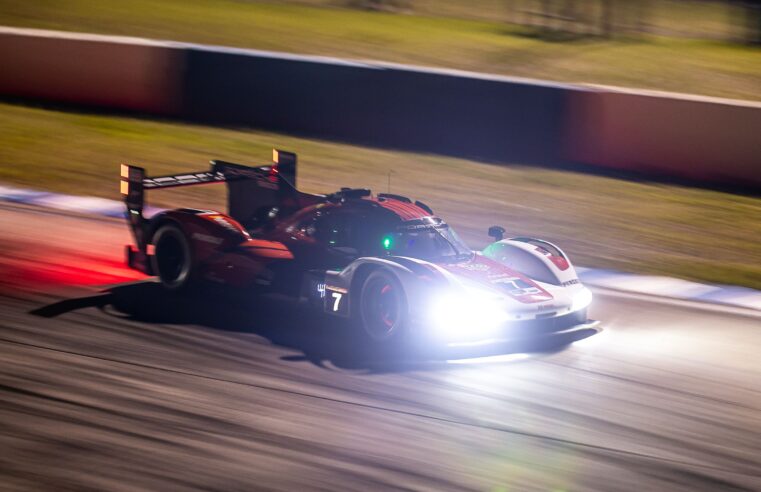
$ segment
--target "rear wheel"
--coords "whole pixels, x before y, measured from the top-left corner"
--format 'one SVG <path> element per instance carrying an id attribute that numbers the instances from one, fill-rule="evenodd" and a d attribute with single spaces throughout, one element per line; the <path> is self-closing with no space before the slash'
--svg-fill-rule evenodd
<path id="1" fill-rule="evenodd" d="M 408 316 L 406 297 L 398 280 L 391 274 L 382 270 L 375 270 L 365 280 L 361 289 L 359 308 L 359 315 L 364 334 L 375 346 L 390 346 L 399 343 L 405 338 Z"/>
<path id="2" fill-rule="evenodd" d="M 171 291 L 179 291 L 187 289 L 192 283 L 192 257 L 190 245 L 188 239 L 179 227 L 173 224 L 168 224 L 159 228 L 154 237 L 153 242 L 155 249 L 152 259 L 154 272 L 158 275 L 160 281 L 165 288 Z"/>

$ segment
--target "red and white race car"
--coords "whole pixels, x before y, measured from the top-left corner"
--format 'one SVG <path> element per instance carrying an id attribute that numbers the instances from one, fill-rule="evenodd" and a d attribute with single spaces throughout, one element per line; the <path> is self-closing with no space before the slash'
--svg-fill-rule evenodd
<path id="1" fill-rule="evenodd" d="M 203 280 L 248 289 L 261 294 L 275 293 L 292 297 L 334 316 L 349 318 L 366 339 L 380 346 L 394 346 L 414 335 L 432 336 L 452 345 L 509 339 L 513 336 L 589 329 L 597 324 L 586 317 L 593 294 L 581 284 L 569 258 L 557 246 L 539 239 L 523 237 L 503 238 L 504 228 L 493 226 L 488 232 L 496 240 L 479 253 L 469 249 L 452 228 L 423 203 L 403 196 L 381 193 L 374 196 L 366 189 L 346 189 L 323 195 L 304 193 L 296 189 L 296 154 L 274 150 L 272 165 L 253 167 L 213 160 L 209 171 L 148 178 L 141 167 L 121 165 L 121 190 L 127 206 L 127 217 L 137 244 L 127 246 L 128 265 L 158 278 L 168 291 L 183 291 Z M 185 208 L 163 211 L 146 220 L 143 214 L 145 190 L 226 182 L 228 189 L 228 213 Z"/>

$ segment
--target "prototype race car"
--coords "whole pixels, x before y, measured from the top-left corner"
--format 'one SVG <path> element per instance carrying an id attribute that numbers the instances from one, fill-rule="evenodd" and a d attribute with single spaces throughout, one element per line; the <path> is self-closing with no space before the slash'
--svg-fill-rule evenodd
<path id="1" fill-rule="evenodd" d="M 148 178 L 143 168 L 127 165 L 121 166 L 121 187 L 135 244 L 126 246 L 128 266 L 157 277 L 168 291 L 183 291 L 204 280 L 265 293 L 276 293 L 300 300 L 328 314 L 350 319 L 367 340 L 382 346 L 396 345 L 414 334 L 435 337 L 452 345 L 510 339 L 518 334 L 557 332 L 587 329 L 597 324 L 586 317 L 593 295 L 580 282 L 570 261 L 558 247 L 546 241 L 525 237 L 503 238 L 504 229 L 495 225 L 488 230 L 495 241 L 479 253 L 468 248 L 451 227 L 422 202 L 389 193 L 371 194 L 370 189 L 343 189 L 326 195 L 308 194 L 296 189 L 297 155 L 273 149 L 273 164 L 255 167 L 213 160 L 209 171 Z M 228 213 L 186 208 L 162 211 L 149 219 L 144 217 L 144 191 L 209 183 L 227 183 Z"/>

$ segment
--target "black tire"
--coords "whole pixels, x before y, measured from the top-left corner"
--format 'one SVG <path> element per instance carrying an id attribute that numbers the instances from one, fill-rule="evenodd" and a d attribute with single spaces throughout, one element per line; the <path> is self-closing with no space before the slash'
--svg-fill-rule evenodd
<path id="1" fill-rule="evenodd" d="M 165 289 L 175 292 L 187 290 L 193 283 L 193 261 L 192 252 L 189 241 L 181 229 L 173 224 L 167 224 L 160 227 L 152 238 L 155 249 L 152 259 L 153 269 Z"/>
<path id="2" fill-rule="evenodd" d="M 396 347 L 403 343 L 407 336 L 407 331 L 409 315 L 406 297 L 401 285 L 395 276 L 383 270 L 374 270 L 364 281 L 360 295 L 358 310 L 358 319 L 363 331 L 364 338 L 375 347 Z"/>

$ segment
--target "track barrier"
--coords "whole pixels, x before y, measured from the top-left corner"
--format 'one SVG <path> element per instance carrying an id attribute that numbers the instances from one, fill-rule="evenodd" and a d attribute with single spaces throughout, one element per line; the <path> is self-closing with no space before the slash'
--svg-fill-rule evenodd
<path id="1" fill-rule="evenodd" d="M 761 189 L 761 104 L 748 102 L 600 87 L 588 87 L 465 72 L 383 63 L 365 63 L 329 58 L 121 37 L 0 27 L 0 95 L 172 116 L 208 124 L 232 124 L 362 145 L 471 158 L 489 162 L 552 165 L 582 164 L 648 175 Z"/>

